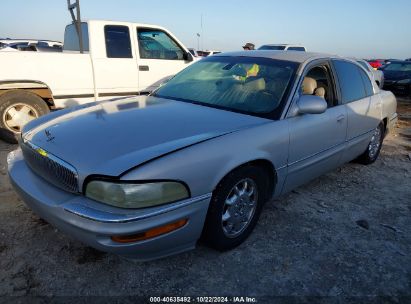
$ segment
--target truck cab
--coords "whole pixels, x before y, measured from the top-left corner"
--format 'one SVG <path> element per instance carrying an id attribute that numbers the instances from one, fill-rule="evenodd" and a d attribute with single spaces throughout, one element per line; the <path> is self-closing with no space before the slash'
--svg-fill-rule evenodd
<path id="1" fill-rule="evenodd" d="M 161 26 L 136 23 L 99 20 L 90 20 L 81 23 L 82 44 L 83 48 L 81 53 L 78 35 L 75 24 L 70 24 L 66 26 L 64 37 L 63 52 L 57 53 L 15 52 L 1 52 L 0 57 L 0 63 L 2 67 L 0 74 L 0 127 L 5 128 L 15 133 L 19 133 L 26 122 L 48 113 L 50 109 L 57 109 L 116 97 L 146 94 L 157 88 L 161 84 L 193 62 L 193 57 L 185 46 L 171 33 Z"/>

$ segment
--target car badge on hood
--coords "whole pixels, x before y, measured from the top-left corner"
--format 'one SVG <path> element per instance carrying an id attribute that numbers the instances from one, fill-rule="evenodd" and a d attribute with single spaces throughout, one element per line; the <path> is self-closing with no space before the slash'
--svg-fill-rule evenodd
<path id="1" fill-rule="evenodd" d="M 50 131 L 46 129 L 44 130 L 46 131 L 44 131 L 47 138 L 47 142 L 49 142 L 53 140 L 54 140 L 55 137 L 53 136 L 52 135 Z"/>

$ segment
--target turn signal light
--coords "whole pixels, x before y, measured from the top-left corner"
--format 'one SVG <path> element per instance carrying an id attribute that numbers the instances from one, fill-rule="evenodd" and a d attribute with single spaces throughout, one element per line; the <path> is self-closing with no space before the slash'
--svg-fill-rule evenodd
<path id="1" fill-rule="evenodd" d="M 132 235 L 116 236 L 112 236 L 111 238 L 114 242 L 123 243 L 131 243 L 149 239 L 168 233 L 178 229 L 184 226 L 185 226 L 188 221 L 187 219 L 183 219 L 176 222 L 171 223 L 166 225 L 154 228 L 147 231 Z"/>

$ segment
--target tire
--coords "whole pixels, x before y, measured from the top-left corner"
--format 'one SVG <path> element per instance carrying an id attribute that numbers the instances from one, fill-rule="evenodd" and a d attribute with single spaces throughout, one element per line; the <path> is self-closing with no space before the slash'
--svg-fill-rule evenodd
<path id="1" fill-rule="evenodd" d="M 383 123 L 380 123 L 376 129 L 375 128 L 373 136 L 372 138 L 366 149 L 363 154 L 358 157 L 357 161 L 362 164 L 367 165 L 374 163 L 377 159 L 380 153 L 384 137 L 384 133 L 385 129 Z"/>
<path id="2" fill-rule="evenodd" d="M 269 197 L 270 182 L 269 177 L 265 170 L 259 167 L 251 166 L 245 166 L 237 169 L 226 176 L 219 184 L 214 191 L 210 203 L 202 236 L 202 240 L 209 246 L 220 251 L 224 251 L 232 249 L 241 244 L 250 234 L 254 228 L 258 220 L 264 203 Z M 233 221 L 237 221 L 240 219 L 248 219 L 246 224 L 242 222 L 231 225 Z M 235 191 L 237 185 L 240 193 L 243 193 L 240 200 Z M 232 215 L 224 222 L 223 215 L 227 216 L 231 211 Z M 252 186 L 254 189 L 254 194 L 246 194 L 244 191 L 251 193 Z M 226 205 L 226 201 L 235 202 L 230 206 Z M 244 187 L 244 182 L 247 182 L 248 187 Z"/>
<path id="3" fill-rule="evenodd" d="M 8 143 L 13 144 L 17 144 L 18 142 L 16 136 L 16 134 L 6 129 L 0 128 L 0 139 Z"/>
<path id="4" fill-rule="evenodd" d="M 21 90 L 14 90 L 0 95 L 0 127 L 10 131 L 17 135 L 21 132 L 23 126 L 31 120 L 46 114 L 49 113 L 49 108 L 45 101 L 37 95 L 27 91 Z M 19 115 L 16 119 L 15 112 Z"/>

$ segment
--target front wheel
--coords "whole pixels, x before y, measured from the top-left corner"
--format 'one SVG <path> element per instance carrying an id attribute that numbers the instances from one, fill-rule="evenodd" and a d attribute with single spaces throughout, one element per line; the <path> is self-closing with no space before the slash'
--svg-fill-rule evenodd
<path id="1" fill-rule="evenodd" d="M 241 244 L 250 234 L 254 228 L 258 220 L 263 204 L 269 197 L 269 178 L 266 172 L 262 168 L 251 166 L 246 166 L 233 171 L 222 180 L 213 193 L 204 228 L 202 237 L 205 242 L 211 247 L 221 251 L 229 250 Z"/>
<path id="2" fill-rule="evenodd" d="M 380 123 L 378 127 L 374 130 L 372 137 L 368 146 L 366 150 L 363 154 L 359 156 L 358 161 L 360 163 L 366 165 L 374 163 L 377 159 L 380 153 L 380 151 L 382 146 L 384 135 L 384 127 L 383 123 Z"/>
<path id="3" fill-rule="evenodd" d="M 0 127 L 9 130 L 15 134 L 19 134 L 24 126 L 26 124 L 32 120 L 48 113 L 49 109 L 46 103 L 38 95 L 22 90 L 14 90 L 0 95 Z"/>

